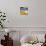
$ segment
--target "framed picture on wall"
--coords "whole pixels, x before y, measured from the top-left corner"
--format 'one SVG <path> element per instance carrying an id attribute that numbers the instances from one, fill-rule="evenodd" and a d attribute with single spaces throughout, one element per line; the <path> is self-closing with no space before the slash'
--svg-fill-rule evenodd
<path id="1" fill-rule="evenodd" d="M 28 15 L 28 7 L 20 7 L 20 15 Z"/>

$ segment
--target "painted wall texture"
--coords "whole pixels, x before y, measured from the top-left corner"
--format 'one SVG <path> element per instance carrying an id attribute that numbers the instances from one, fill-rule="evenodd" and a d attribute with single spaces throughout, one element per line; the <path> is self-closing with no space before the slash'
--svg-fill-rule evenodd
<path id="1" fill-rule="evenodd" d="M 22 2 L 19 0 L 0 0 L 0 10 L 1 10 L 5 12 L 6 12 L 8 22 L 6 24 L 7 27 L 46 27 L 46 0 L 29 0 L 27 1 L 28 3 L 23 6 L 27 6 L 28 6 L 29 10 L 28 9 L 29 13 L 28 16 L 21 16 L 20 13 L 20 6 L 22 6 L 24 5 L 19 4 Z"/>

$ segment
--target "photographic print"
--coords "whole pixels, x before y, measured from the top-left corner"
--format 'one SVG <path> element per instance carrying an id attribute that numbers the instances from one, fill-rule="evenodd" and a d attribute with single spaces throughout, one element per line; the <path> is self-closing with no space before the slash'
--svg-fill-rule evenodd
<path id="1" fill-rule="evenodd" d="M 28 15 L 28 7 L 20 7 L 20 15 Z"/>
<path id="2" fill-rule="evenodd" d="M 29 0 L 19 0 L 25 2 Z"/>

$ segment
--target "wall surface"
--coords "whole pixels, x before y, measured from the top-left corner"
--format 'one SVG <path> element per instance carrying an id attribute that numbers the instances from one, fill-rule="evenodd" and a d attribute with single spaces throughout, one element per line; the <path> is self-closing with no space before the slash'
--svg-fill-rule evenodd
<path id="1" fill-rule="evenodd" d="M 29 12 L 28 16 L 21 16 L 20 13 L 20 6 L 22 6 L 20 3 L 22 2 L 19 0 L 0 0 L 0 10 L 1 10 L 5 12 L 6 12 L 8 22 L 6 24 L 7 27 L 46 27 L 46 0 L 28 0 L 28 3 L 24 5 L 28 6 L 29 10 Z"/>

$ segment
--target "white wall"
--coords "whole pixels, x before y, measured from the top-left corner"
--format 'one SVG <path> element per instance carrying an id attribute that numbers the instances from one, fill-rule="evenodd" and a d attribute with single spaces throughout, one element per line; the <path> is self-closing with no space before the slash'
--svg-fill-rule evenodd
<path id="1" fill-rule="evenodd" d="M 20 6 L 21 6 L 20 2 L 21 4 L 20 0 L 0 0 L 0 9 L 3 11 L 5 11 L 8 19 L 8 21 L 6 25 L 8 27 L 46 27 L 46 0 L 28 0 L 28 3 L 25 5 L 28 6 L 29 10 L 29 15 L 27 16 L 21 16 L 19 10 L 20 12 Z"/>
<path id="2" fill-rule="evenodd" d="M 33 27 L 34 26 L 43 26 L 44 27 L 45 26 L 46 28 L 46 2 L 45 4 L 46 0 L 32 0 L 32 23 L 31 21 Z"/>

